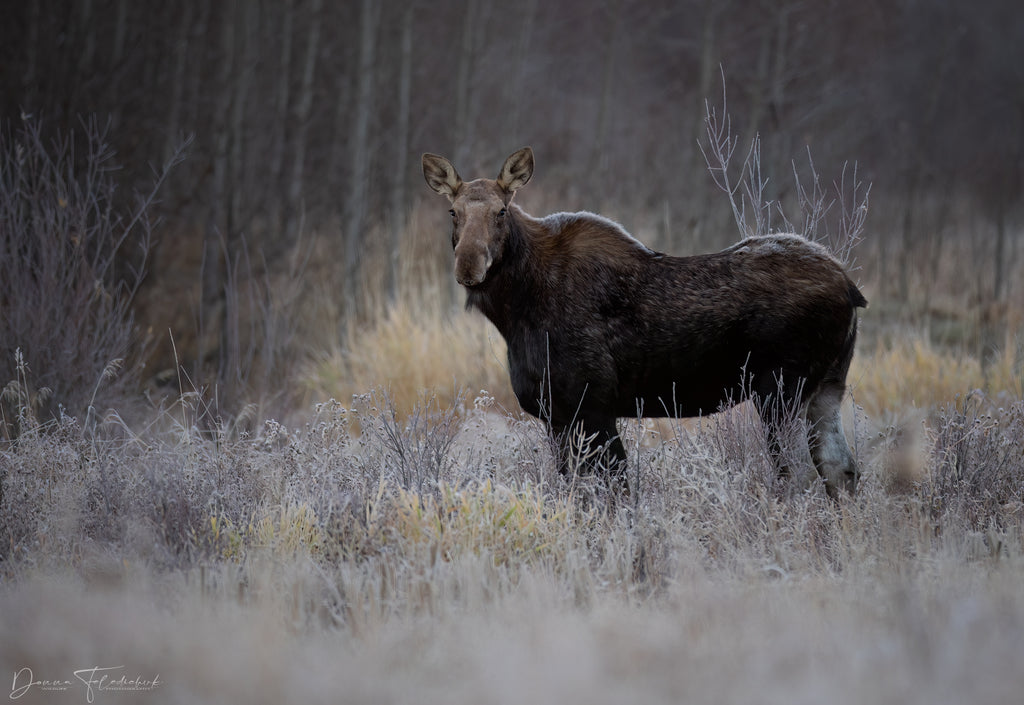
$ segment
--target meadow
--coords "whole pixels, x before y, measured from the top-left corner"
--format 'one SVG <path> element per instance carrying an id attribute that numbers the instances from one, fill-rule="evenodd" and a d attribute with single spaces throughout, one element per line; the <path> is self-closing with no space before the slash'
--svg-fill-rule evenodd
<path id="1" fill-rule="evenodd" d="M 558 477 L 542 426 L 518 412 L 503 387 L 500 339 L 479 316 L 430 317 L 410 303 L 362 334 L 348 359 L 366 380 L 393 380 L 344 399 L 313 402 L 305 420 L 288 425 L 269 419 L 251 431 L 203 422 L 202 396 L 186 389 L 139 428 L 111 410 L 90 427 L 70 416 L 43 423 L 26 406 L 19 436 L 2 447 L 0 665 L 22 702 L 77 702 L 92 679 L 96 702 L 763 702 L 1008 703 L 1019 699 L 1024 638 L 1024 411 L 1015 356 L 1007 353 L 986 368 L 965 353 L 947 353 L 919 336 L 864 345 L 855 359 L 846 424 L 865 477 L 858 495 L 831 503 L 818 485 L 801 492 L 773 477 L 757 418 L 745 404 L 721 415 L 680 422 L 624 422 L 636 490 L 626 507 L 585 501 L 595 480 Z M 458 384 L 469 377 L 495 385 L 492 391 Z"/>
<path id="2" fill-rule="evenodd" d="M 600 479 L 559 477 L 543 426 L 520 412 L 509 388 L 502 340 L 481 316 L 460 310 L 437 220 L 416 210 L 403 246 L 403 288 L 393 302 L 371 300 L 332 345 L 324 332 L 338 321 L 330 261 L 282 276 L 305 284 L 304 297 L 273 280 L 238 281 L 240 330 L 256 330 L 248 388 L 266 393 L 232 407 L 181 364 L 137 395 L 126 381 L 111 398 L 103 394 L 129 374 L 97 352 L 74 373 L 85 414 L 46 402 L 61 378 L 16 356 L 0 402 L 0 670 L 18 702 L 279 702 L 1010 703 L 1024 690 L 1024 407 L 1016 308 L 1006 305 L 995 341 L 964 281 L 985 282 L 987 259 L 965 257 L 954 246 L 905 278 L 915 296 L 898 298 L 878 272 L 886 229 L 876 227 L 860 251 L 858 276 L 869 300 L 844 410 L 845 426 L 864 478 L 857 494 L 832 502 L 816 481 L 806 487 L 776 478 L 757 416 L 746 403 L 718 415 L 680 421 L 623 420 L 633 493 L 617 506 L 601 501 Z M 89 279 L 75 314 L 109 298 Z M 54 197 L 39 207 L 63 219 L 74 207 Z M 55 336 L 56 303 L 41 320 Z M 877 222 L 897 222 L 882 204 Z"/>

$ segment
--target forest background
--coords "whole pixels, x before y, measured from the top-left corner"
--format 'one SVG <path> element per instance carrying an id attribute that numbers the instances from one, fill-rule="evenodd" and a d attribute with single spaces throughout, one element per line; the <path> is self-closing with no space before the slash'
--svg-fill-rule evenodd
<path id="1" fill-rule="evenodd" d="M 325 396 L 339 396 L 402 377 L 403 360 L 358 346 L 391 315 L 414 327 L 455 315 L 462 303 L 450 271 L 445 209 L 422 184 L 418 156 L 427 150 L 449 156 L 466 177 L 489 175 L 517 147 L 532 144 L 538 159 L 537 180 L 518 197 L 530 213 L 588 208 L 618 220 L 650 246 L 679 255 L 716 249 L 738 238 L 727 199 L 715 186 L 702 155 L 707 107 L 723 112 L 723 81 L 740 157 L 757 137 L 766 199 L 796 221 L 798 187 L 808 188 L 817 174 L 827 198 L 871 195 L 864 241 L 855 253 L 856 276 L 873 304 L 863 326 L 869 344 L 894 326 L 984 359 L 1004 349 L 1021 319 L 1020 250 L 1024 148 L 1024 20 L 1013 2 L 769 2 L 608 0 L 596 2 L 329 2 L 310 0 L 153 3 L 86 0 L 12 5 L 0 31 L 0 100 L 8 155 L 14 155 L 19 130 L 29 124 L 46 151 L 52 140 L 75 140 L 77 152 L 59 160 L 69 180 L 107 189 L 102 206 L 76 201 L 81 230 L 110 232 L 87 243 L 94 252 L 111 250 L 102 270 L 58 274 L 36 285 L 42 293 L 97 283 L 120 303 L 109 316 L 137 327 L 92 355 L 52 338 L 61 314 L 48 310 L 14 324 L 0 342 L 0 378 L 16 379 L 15 347 L 51 394 L 48 408 L 111 404 L 125 389 L 182 390 L 181 369 L 219 415 L 235 415 L 252 402 L 259 416 L 284 415 Z M 138 194 L 151 195 L 156 173 L 173 163 L 140 220 Z M 26 297 L 33 284 L 12 273 L 4 295 Z M 114 359 L 123 360 L 119 384 L 94 384 Z M 451 387 L 450 370 L 443 368 L 419 383 Z M 56 368 L 84 367 L 80 380 L 62 381 Z M 499 376 L 463 383 L 499 386 Z M 25 252 L 8 266 L 25 270 Z M 382 369 L 369 374 L 367 357 Z"/>

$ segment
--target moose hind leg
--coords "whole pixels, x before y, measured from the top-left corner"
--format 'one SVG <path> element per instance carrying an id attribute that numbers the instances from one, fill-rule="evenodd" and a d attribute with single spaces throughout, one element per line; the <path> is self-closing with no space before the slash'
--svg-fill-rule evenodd
<path id="1" fill-rule="evenodd" d="M 774 388 L 767 383 L 755 395 L 755 403 L 764 429 L 769 457 L 779 477 L 786 482 L 792 482 L 799 488 L 806 486 L 810 479 L 804 469 L 806 465 L 806 451 L 804 447 L 803 428 L 804 409 L 799 399 L 802 387 L 799 383 L 788 387 L 776 378 Z M 795 374 L 791 378 L 800 380 Z"/>
<path id="2" fill-rule="evenodd" d="M 845 385 L 834 381 L 827 381 L 821 386 L 812 397 L 807 407 L 808 429 L 808 444 L 813 462 L 819 474 L 824 480 L 829 497 L 836 498 L 840 489 L 851 493 L 855 491 L 859 476 L 859 471 L 846 439 L 841 420 L 840 407 L 845 391 Z"/>

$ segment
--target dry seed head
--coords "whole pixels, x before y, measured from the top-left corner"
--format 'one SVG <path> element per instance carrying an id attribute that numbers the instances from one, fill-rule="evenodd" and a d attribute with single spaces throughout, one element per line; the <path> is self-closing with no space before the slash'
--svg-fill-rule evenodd
<path id="1" fill-rule="evenodd" d="M 115 358 L 106 365 L 102 373 L 102 378 L 108 380 L 113 379 L 124 366 L 124 358 Z"/>

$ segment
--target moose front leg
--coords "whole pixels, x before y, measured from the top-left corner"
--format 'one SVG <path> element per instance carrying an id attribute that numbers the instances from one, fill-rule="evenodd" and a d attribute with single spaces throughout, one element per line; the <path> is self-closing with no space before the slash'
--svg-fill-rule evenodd
<path id="1" fill-rule="evenodd" d="M 627 474 L 626 452 L 618 432 L 615 419 L 606 420 L 589 419 L 566 425 L 550 424 L 550 431 L 555 445 L 559 472 L 565 476 L 599 474 L 606 480 L 610 490 L 622 494 L 629 494 Z"/>

